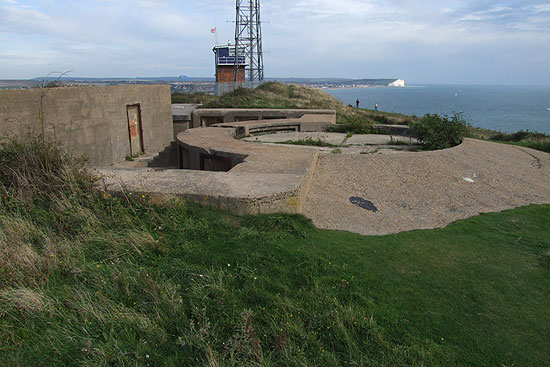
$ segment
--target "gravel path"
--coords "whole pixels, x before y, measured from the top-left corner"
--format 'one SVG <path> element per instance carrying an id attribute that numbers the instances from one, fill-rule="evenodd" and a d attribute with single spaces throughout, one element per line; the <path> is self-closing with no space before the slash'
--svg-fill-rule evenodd
<path id="1" fill-rule="evenodd" d="M 494 212 L 534 203 L 550 203 L 550 154 L 521 147 L 467 139 L 460 146 L 446 150 L 416 153 L 406 152 L 387 155 L 346 155 L 324 154 L 320 157 L 302 213 L 311 218 L 317 227 L 346 230 L 367 235 L 380 235 L 409 230 L 443 227 L 454 221 L 476 215 L 482 212 Z M 378 211 L 364 209 L 349 202 L 352 197 L 354 202 L 361 204 L 370 201 Z"/>

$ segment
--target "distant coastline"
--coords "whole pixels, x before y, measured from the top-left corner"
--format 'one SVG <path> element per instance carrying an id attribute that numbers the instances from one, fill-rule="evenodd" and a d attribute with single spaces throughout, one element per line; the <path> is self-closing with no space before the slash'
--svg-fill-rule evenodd
<path id="1" fill-rule="evenodd" d="M 65 77 L 59 78 L 54 76 L 46 77 L 37 77 L 32 79 L 10 80 L 0 80 L 0 89 L 22 89 L 35 88 L 53 82 L 58 82 L 64 86 L 107 85 L 132 84 L 170 84 L 173 92 L 179 92 L 192 93 L 196 92 L 213 93 L 215 86 L 215 82 L 214 78 L 208 77 L 189 77 L 182 75 L 175 77 L 147 77 L 125 78 L 111 78 Z M 312 88 L 329 89 L 368 88 L 381 87 L 405 87 L 405 82 L 403 79 L 395 78 L 359 79 L 331 78 L 266 78 L 265 82 L 274 81 L 286 83 L 291 83 L 304 85 Z"/>

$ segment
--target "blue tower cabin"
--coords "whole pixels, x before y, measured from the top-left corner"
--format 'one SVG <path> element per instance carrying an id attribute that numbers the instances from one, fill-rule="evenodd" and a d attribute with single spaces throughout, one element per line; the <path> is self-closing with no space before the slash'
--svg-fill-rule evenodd
<path id="1" fill-rule="evenodd" d="M 235 46 L 230 45 L 214 46 L 213 51 L 215 55 L 216 75 L 216 83 L 230 83 L 235 82 L 235 68 L 237 59 L 235 53 Z M 244 55 L 244 49 L 239 48 L 238 65 L 238 72 L 237 83 L 244 83 L 246 78 L 245 70 L 248 65 L 246 63 L 246 59 Z"/>

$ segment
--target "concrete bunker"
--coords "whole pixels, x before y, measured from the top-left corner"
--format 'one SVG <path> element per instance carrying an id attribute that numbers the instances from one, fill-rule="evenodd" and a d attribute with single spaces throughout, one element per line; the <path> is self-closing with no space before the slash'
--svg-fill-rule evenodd
<path id="1" fill-rule="evenodd" d="M 223 120 L 234 120 L 229 122 L 215 124 L 210 127 L 195 128 L 179 133 L 177 137 L 178 165 L 180 169 L 227 172 L 239 164 L 245 162 L 251 151 L 249 144 L 238 140 L 244 137 L 262 133 L 288 131 L 324 131 L 328 125 L 336 124 L 336 113 L 332 110 L 292 110 L 240 109 L 236 110 L 226 109 L 198 109 L 193 112 L 193 120 L 204 124 L 204 118 Z M 275 118 L 281 116 L 294 116 L 298 117 Z M 203 133 L 197 134 L 201 129 Z M 195 118 L 196 114 L 201 118 Z M 239 121 L 244 118 L 248 120 Z M 207 136 L 206 140 L 203 136 Z"/>
<path id="2" fill-rule="evenodd" d="M 123 162 L 129 157 L 149 153 L 157 153 L 169 145 L 174 139 L 173 125 L 170 108 L 171 104 L 170 87 L 166 85 L 121 85 L 117 86 L 96 86 L 74 87 L 39 88 L 20 90 L 0 90 L 0 137 L 12 137 L 23 138 L 28 135 L 44 135 L 46 139 L 55 140 L 65 149 L 73 154 L 86 156 L 90 166 L 106 166 Z"/>
<path id="3" fill-rule="evenodd" d="M 180 144 L 182 145 L 178 145 L 179 169 L 184 169 L 221 172 L 227 172 L 238 164 L 243 162 L 248 155 L 223 151 L 208 149 Z"/>

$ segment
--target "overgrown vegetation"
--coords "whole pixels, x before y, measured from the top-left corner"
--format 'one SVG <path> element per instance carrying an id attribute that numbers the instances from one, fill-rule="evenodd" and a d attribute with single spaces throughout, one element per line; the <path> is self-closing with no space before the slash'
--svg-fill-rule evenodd
<path id="1" fill-rule="evenodd" d="M 359 116 L 344 116 L 342 119 L 342 126 L 347 127 L 341 132 L 345 132 L 355 134 L 368 134 L 373 132 L 372 124 L 367 120 L 363 117 Z M 336 128 L 340 125 L 335 125 Z M 330 132 L 330 129 L 326 130 Z"/>
<path id="2" fill-rule="evenodd" d="M 335 147 L 339 145 L 332 144 L 325 141 L 320 138 L 316 139 L 309 138 L 305 138 L 305 139 L 294 140 L 290 140 L 278 143 L 280 144 L 301 145 L 311 146 L 324 147 Z"/>
<path id="3" fill-rule="evenodd" d="M 550 135 L 545 134 L 537 132 L 532 132 L 521 130 L 514 133 L 503 133 L 499 132 L 490 136 L 490 139 L 494 141 L 501 142 L 527 147 L 538 150 L 548 152 L 550 153 Z"/>
<path id="4" fill-rule="evenodd" d="M 550 153 L 550 139 L 545 140 L 547 141 L 528 141 L 530 140 L 524 141 L 510 143 L 512 144 L 530 148 Z"/>
<path id="5" fill-rule="evenodd" d="M 0 365 L 9 366 L 378 366 L 518 365 L 543 366 L 549 362 L 550 304 L 550 243 L 548 239 L 550 206 L 533 206 L 497 214 L 488 214 L 455 223 L 446 229 L 410 232 L 381 237 L 365 237 L 345 232 L 318 230 L 302 216 L 270 215 L 240 217 L 178 201 L 156 206 L 143 194 L 112 196 L 102 190 L 97 179 L 72 158 L 38 139 L 27 143 L 7 142 L 0 145 Z"/>
<path id="6" fill-rule="evenodd" d="M 466 122 L 462 115 L 458 113 L 454 113 L 451 117 L 447 116 L 442 116 L 435 114 L 427 114 L 418 122 L 412 125 L 413 130 L 415 135 L 427 149 L 432 150 L 449 148 L 460 144 L 468 133 L 470 128 L 470 123 Z"/>

